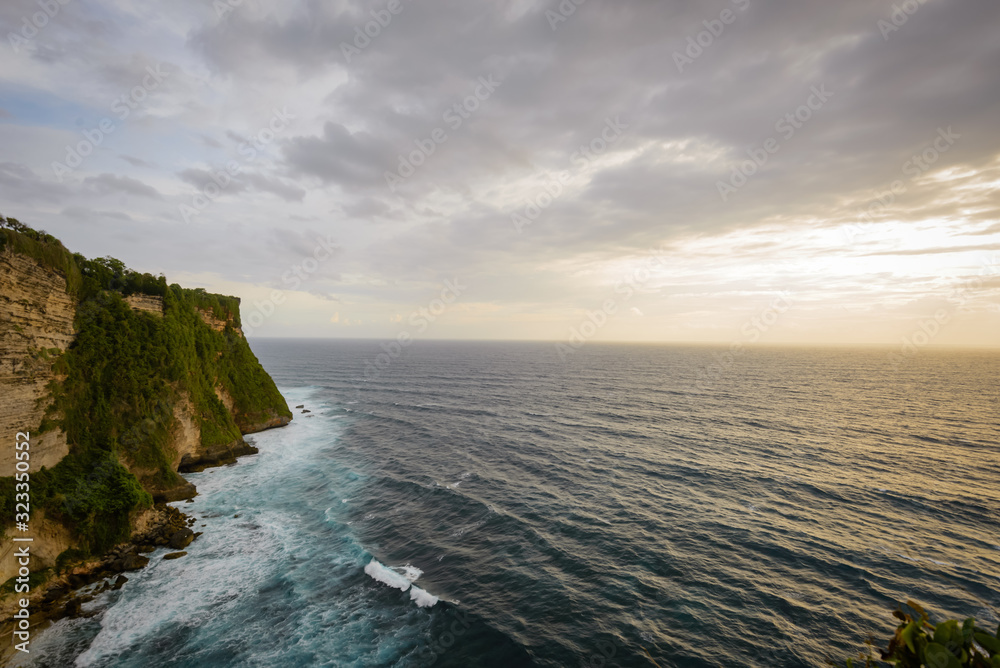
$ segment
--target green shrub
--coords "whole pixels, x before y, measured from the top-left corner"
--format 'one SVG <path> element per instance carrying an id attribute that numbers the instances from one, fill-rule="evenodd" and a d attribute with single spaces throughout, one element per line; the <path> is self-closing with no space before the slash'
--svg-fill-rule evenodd
<path id="1" fill-rule="evenodd" d="M 75 548 L 68 548 L 57 556 L 55 570 L 58 574 L 64 572 L 69 567 L 86 559 L 89 555 L 88 551 Z"/>
<path id="2" fill-rule="evenodd" d="M 846 665 L 850 668 L 863 665 L 867 667 L 888 665 L 903 668 L 1000 668 L 1000 627 L 994 633 L 977 626 L 973 617 L 960 622 L 953 620 L 943 621 L 936 625 L 930 624 L 928 615 L 922 607 L 913 601 L 908 601 L 907 605 L 919 614 L 918 620 L 898 608 L 893 614 L 901 621 L 888 647 L 876 658 L 870 650 L 867 656 L 862 655 L 858 660 L 848 659 Z"/>

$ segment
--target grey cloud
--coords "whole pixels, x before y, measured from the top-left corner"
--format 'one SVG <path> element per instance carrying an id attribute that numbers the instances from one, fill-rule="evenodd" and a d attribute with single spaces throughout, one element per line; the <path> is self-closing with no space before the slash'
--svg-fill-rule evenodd
<path id="1" fill-rule="evenodd" d="M 193 186 L 200 191 L 210 184 L 215 183 L 215 174 L 224 173 L 230 180 L 229 184 L 220 191 L 222 195 L 233 195 L 243 192 L 266 192 L 276 195 L 286 201 L 300 201 L 306 196 L 306 191 L 293 183 L 287 182 L 278 178 L 257 173 L 244 171 L 234 175 L 229 174 L 221 167 L 213 171 L 188 167 L 177 174 L 183 182 Z"/>
<path id="2" fill-rule="evenodd" d="M 0 189 L 4 194 L 4 198 L 9 201 L 25 204 L 34 204 L 42 202 L 61 201 L 71 196 L 72 192 L 66 184 L 52 182 L 45 179 L 28 166 L 20 163 L 10 162 L 0 162 Z"/>
<path id="3" fill-rule="evenodd" d="M 289 168 L 295 173 L 316 177 L 328 183 L 336 183 L 346 186 L 385 187 L 384 171 L 395 167 L 393 150 L 382 140 L 366 132 L 350 132 L 342 125 L 328 122 L 324 125 L 322 137 L 299 137 L 292 140 L 283 148 Z"/>
<path id="4" fill-rule="evenodd" d="M 201 140 L 206 146 L 213 148 L 223 148 L 223 144 L 211 137 L 203 134 L 199 136 Z"/>
<path id="5" fill-rule="evenodd" d="M 149 169 L 156 168 L 154 164 L 142 159 L 132 156 L 122 154 L 117 156 L 134 167 L 151 168 Z"/>
<path id="6" fill-rule="evenodd" d="M 126 176 L 116 175 L 108 173 L 103 173 L 98 176 L 85 177 L 82 182 L 83 186 L 91 191 L 100 195 L 117 194 L 125 194 L 154 199 L 162 199 L 161 194 L 154 188 L 136 179 Z"/>
<path id="7" fill-rule="evenodd" d="M 255 173 L 248 173 L 237 177 L 237 179 L 247 184 L 247 189 L 253 189 L 263 192 L 269 192 L 276 195 L 286 201 L 300 201 L 306 196 L 306 191 L 296 185 L 287 183 L 275 178 L 271 178 Z"/>

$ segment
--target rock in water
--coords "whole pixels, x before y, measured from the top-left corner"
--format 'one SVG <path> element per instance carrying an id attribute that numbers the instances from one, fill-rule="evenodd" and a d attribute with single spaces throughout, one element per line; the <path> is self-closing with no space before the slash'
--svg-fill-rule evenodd
<path id="1" fill-rule="evenodd" d="M 136 554 L 128 554 L 122 561 L 122 570 L 129 571 L 138 570 L 145 567 L 149 562 L 149 558 Z"/>
<path id="2" fill-rule="evenodd" d="M 72 618 L 76 617 L 80 614 L 81 610 L 81 600 L 74 598 L 67 602 L 64 610 L 64 614 L 68 617 Z"/>
<path id="3" fill-rule="evenodd" d="M 44 604 L 52 603 L 70 592 L 70 588 L 65 585 L 57 585 L 49 588 L 46 592 L 41 602 Z"/>
<path id="4" fill-rule="evenodd" d="M 188 528 L 183 528 L 173 534 L 169 541 L 169 546 L 175 550 L 181 550 L 189 545 L 194 538 L 194 532 Z"/>
<path id="5" fill-rule="evenodd" d="M 123 575 L 119 575 L 115 581 L 113 587 L 114 590 L 119 590 L 129 579 Z"/>
<path id="6" fill-rule="evenodd" d="M 163 558 L 165 560 L 171 560 L 180 558 L 187 555 L 187 551 L 180 551 L 166 554 Z"/>

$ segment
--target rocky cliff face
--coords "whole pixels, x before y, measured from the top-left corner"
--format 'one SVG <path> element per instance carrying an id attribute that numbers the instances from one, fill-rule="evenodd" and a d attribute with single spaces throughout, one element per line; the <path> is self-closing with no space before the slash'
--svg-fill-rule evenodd
<path id="1" fill-rule="evenodd" d="M 142 311 L 161 316 L 163 315 L 163 301 L 162 297 L 139 294 L 125 296 L 126 303 L 134 310 Z"/>
<path id="2" fill-rule="evenodd" d="M 33 432 L 31 454 L 33 467 L 53 466 L 69 452 L 64 433 L 58 430 L 41 435 L 36 432 L 48 403 L 48 385 L 53 379 L 52 360 L 68 348 L 74 337 L 75 302 L 67 292 L 65 279 L 33 259 L 6 248 L 0 252 L 0 385 L 0 475 L 11 475 L 14 469 L 14 445 L 16 432 Z"/>
<path id="3" fill-rule="evenodd" d="M 246 344 L 238 325 L 238 300 L 161 285 L 173 302 L 171 328 L 163 324 L 168 312 L 164 297 L 136 292 L 122 298 L 130 311 L 158 316 L 145 324 L 164 333 L 180 330 L 219 352 L 200 358 L 195 347 L 177 349 L 188 353 L 194 367 L 174 379 L 159 380 L 159 402 L 147 403 L 146 413 L 100 433 L 117 433 L 118 449 L 92 439 L 85 447 L 57 426 L 63 416 L 58 398 L 69 381 L 55 372 L 60 356 L 68 356 L 76 337 L 87 329 L 77 317 L 85 311 L 79 291 L 90 289 L 90 319 L 98 301 L 110 317 L 115 316 L 114 300 L 94 300 L 94 290 L 106 290 L 94 279 L 89 289 L 85 282 L 105 265 L 72 267 L 75 282 L 84 284 L 68 290 L 66 273 L 57 267 L 79 262 L 55 241 L 28 230 L 37 244 L 20 238 L 21 247 L 30 247 L 35 256 L 19 251 L 13 235 L 0 245 L 0 481 L 13 490 L 16 433 L 31 432 L 32 519 L 32 571 L 54 566 L 58 555 L 69 548 L 89 549 L 87 531 L 101 530 L 99 515 L 92 515 L 92 527 L 82 531 L 62 504 L 36 499 L 36 481 L 43 466 L 50 470 L 61 464 L 64 471 L 80 471 L 81 481 L 49 480 L 67 490 L 98 487 L 115 476 L 131 474 L 156 502 L 182 500 L 196 494 L 195 487 L 176 474 L 231 462 L 239 456 L 257 452 L 241 435 L 287 424 L 292 414 Z M 18 572 L 11 541 L 5 538 L 0 546 L 0 584 Z M 152 511 L 138 507 L 127 518 L 131 535 L 143 532 L 142 520 Z M 102 470 L 87 469 L 97 452 L 109 453 L 113 461 Z M 0 525 L 7 537 L 13 534 L 13 512 L 3 514 Z M 214 386 L 217 410 L 206 404 L 204 385 Z M 149 373 L 149 360 L 164 358 L 147 347 L 142 375 Z M 208 307 L 185 311 L 192 300 L 210 303 Z M 192 373 L 200 374 L 202 385 L 184 385 Z M 127 358 L 113 372 L 129 375 Z M 110 337 L 116 330 L 106 327 L 96 333 Z M 119 462 L 128 473 L 112 473 Z M 155 279 L 134 273 L 126 278 Z M 70 493 L 56 491 L 56 500 Z M 211 334 L 198 322 L 209 324 Z M 76 461 L 68 470 L 64 462 Z M 0 228 L 0 235 L 13 234 Z M 233 379 L 245 379 L 243 386 Z M 92 336 L 87 345 L 96 345 Z"/>
<path id="4" fill-rule="evenodd" d="M 235 331 L 240 335 L 243 336 L 243 332 L 239 326 L 234 324 L 230 319 L 223 319 L 216 317 L 212 311 L 207 309 L 199 309 L 199 314 L 204 322 L 216 332 L 220 332 L 224 331 L 227 325 L 234 325 Z"/>
<path id="5" fill-rule="evenodd" d="M 221 402 L 234 417 L 235 422 L 243 435 L 247 435 L 278 427 L 283 427 L 291 421 L 291 416 L 280 414 L 272 410 L 268 411 L 263 415 L 250 416 L 240 411 L 236 405 L 234 400 L 222 386 L 216 388 L 216 393 Z"/>

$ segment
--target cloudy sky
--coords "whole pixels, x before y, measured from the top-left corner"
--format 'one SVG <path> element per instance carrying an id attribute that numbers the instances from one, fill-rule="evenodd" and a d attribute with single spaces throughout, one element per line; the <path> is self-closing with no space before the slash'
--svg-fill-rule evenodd
<path id="1" fill-rule="evenodd" d="M 155 3 L 127 0 L 9 0 L 0 5 L 4 42 L 0 62 L 0 212 L 48 231 L 87 256 L 114 255 L 134 268 L 243 298 L 243 318 L 254 336 L 397 337 L 567 340 L 575 329 L 596 340 L 895 344 L 916 336 L 936 345 L 998 345 L 1000 336 L 1000 5 L 994 0 L 861 1 L 713 0 L 672 3 L 648 0 L 303 0 L 177 0 Z"/>

